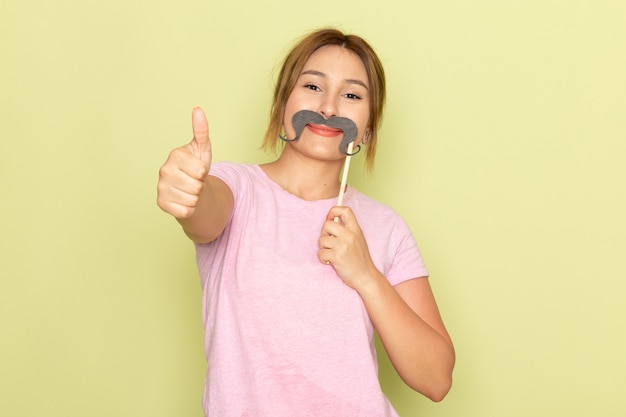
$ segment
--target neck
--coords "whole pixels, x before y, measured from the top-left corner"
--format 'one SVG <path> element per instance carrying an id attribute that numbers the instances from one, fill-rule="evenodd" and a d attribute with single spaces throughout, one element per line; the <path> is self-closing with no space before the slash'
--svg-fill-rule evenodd
<path id="1" fill-rule="evenodd" d="M 300 158 L 296 156 L 286 156 L 284 151 L 279 158 L 275 161 L 261 166 L 264 172 L 275 182 L 288 192 L 308 201 L 327 199 L 337 197 L 339 193 L 340 185 L 339 175 L 345 159 L 334 161 L 323 161 Z"/>

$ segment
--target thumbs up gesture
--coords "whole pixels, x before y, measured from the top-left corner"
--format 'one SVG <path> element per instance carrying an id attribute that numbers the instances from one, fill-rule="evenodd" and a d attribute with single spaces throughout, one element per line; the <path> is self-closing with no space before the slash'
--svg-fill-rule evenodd
<path id="1" fill-rule="evenodd" d="M 202 161 L 206 169 L 205 175 L 207 174 L 210 168 L 212 155 L 211 152 L 211 145 L 209 137 L 208 123 L 205 115 L 203 111 L 200 107 L 193 108 L 192 117 L 192 127 L 194 136 L 189 146 L 194 156 Z"/>
<path id="2" fill-rule="evenodd" d="M 175 149 L 170 153 L 164 165 L 160 168 L 157 189 L 157 204 L 161 209 L 179 219 L 187 219 L 194 214 L 201 194 L 205 185 L 204 181 L 210 169 L 212 156 L 207 119 L 201 108 L 193 108 L 192 117 L 193 139 L 189 144 Z"/>

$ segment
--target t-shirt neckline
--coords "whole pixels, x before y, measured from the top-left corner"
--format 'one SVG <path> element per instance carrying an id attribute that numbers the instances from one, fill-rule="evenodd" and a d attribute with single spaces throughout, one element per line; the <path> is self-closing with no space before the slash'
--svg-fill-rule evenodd
<path id="1" fill-rule="evenodd" d="M 314 200 L 307 200 L 300 197 L 296 195 L 291 193 L 283 188 L 277 183 L 270 178 L 261 167 L 260 164 L 254 164 L 252 167 L 259 178 L 263 181 L 282 194 L 286 195 L 293 199 L 306 203 L 325 203 L 330 202 L 337 201 L 338 196 L 326 199 Z M 346 184 L 346 190 L 344 194 L 344 201 L 349 200 L 353 193 L 353 189 L 350 185 Z"/>

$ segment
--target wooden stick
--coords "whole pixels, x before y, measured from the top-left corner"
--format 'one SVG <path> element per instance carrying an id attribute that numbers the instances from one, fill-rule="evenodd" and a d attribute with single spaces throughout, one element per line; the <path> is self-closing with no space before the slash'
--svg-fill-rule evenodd
<path id="1" fill-rule="evenodd" d="M 346 187 L 348 174 L 349 170 L 353 147 L 353 141 L 348 144 L 347 154 L 344 165 L 339 195 L 338 197 L 337 206 L 343 206 L 343 199 Z M 335 223 L 339 221 L 339 217 L 335 217 L 334 219 Z"/>

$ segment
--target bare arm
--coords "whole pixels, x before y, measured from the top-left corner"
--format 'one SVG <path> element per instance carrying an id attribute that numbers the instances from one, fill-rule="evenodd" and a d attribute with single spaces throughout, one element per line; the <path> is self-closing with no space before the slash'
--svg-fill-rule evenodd
<path id="1" fill-rule="evenodd" d="M 341 279 L 359 293 L 389 357 L 400 377 L 411 387 L 434 401 L 441 401 L 450 389 L 455 358 L 454 347 L 442 321 L 427 277 L 412 279 L 393 287 L 376 268 L 371 259 L 367 245 L 353 212 L 347 207 L 334 207 L 329 213 L 328 218 L 324 225 L 320 239 L 319 259 L 323 262 L 330 262 Z M 336 217 L 340 217 L 341 223 L 332 221 Z"/>
<path id="2" fill-rule="evenodd" d="M 450 389 L 452 382 L 452 373 L 455 361 L 455 354 L 452 342 L 443 324 L 427 277 L 413 279 L 392 287 L 379 272 L 379 276 L 357 290 L 361 296 L 388 355 L 397 372 L 407 385 L 434 401 L 441 401 Z"/>
<path id="3" fill-rule="evenodd" d="M 232 192 L 224 182 L 217 178 L 207 175 L 211 166 L 212 153 L 206 117 L 200 108 L 195 108 L 192 115 L 192 124 L 194 136 L 191 143 L 173 150 L 159 172 L 159 179 L 157 189 L 157 203 L 161 209 L 175 217 L 179 222 L 190 239 L 198 243 L 205 243 L 214 240 L 223 230 L 227 223 L 233 208 L 233 201 Z"/>

